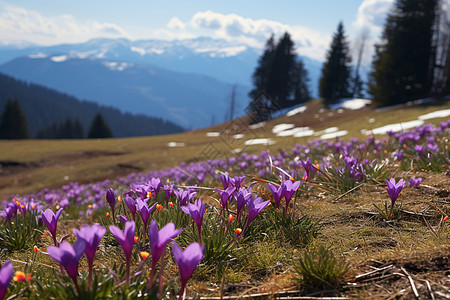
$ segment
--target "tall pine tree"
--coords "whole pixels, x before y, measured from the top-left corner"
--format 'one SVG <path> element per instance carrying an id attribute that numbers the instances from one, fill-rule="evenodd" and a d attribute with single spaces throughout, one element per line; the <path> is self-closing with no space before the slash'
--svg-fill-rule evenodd
<path id="1" fill-rule="evenodd" d="M 8 100 L 5 106 L 1 117 L 0 124 L 0 139 L 29 139 L 29 134 L 27 120 L 18 100 Z"/>
<path id="2" fill-rule="evenodd" d="M 352 81 L 351 74 L 351 58 L 349 49 L 349 45 L 346 38 L 342 22 L 340 22 L 337 27 L 337 31 L 334 35 L 324 63 L 322 67 L 321 76 L 319 82 L 319 96 L 324 99 L 326 105 L 336 103 L 339 99 L 344 98 L 351 97 L 352 93 L 351 88 Z"/>
<path id="3" fill-rule="evenodd" d="M 375 46 L 375 53 L 372 65 L 372 70 L 369 80 L 369 93 L 373 95 L 376 105 L 388 105 L 406 102 L 415 99 L 428 96 L 431 91 L 433 83 L 435 55 L 435 45 L 433 45 L 433 36 L 435 32 L 435 20 L 438 9 L 438 0 L 397 0 L 388 16 L 382 36 L 382 41 Z"/>
<path id="4" fill-rule="evenodd" d="M 253 100 L 250 104 L 250 112 L 258 109 L 258 97 L 262 92 L 270 98 L 272 102 L 272 108 L 279 109 L 305 102 L 310 99 L 310 95 L 307 84 L 307 73 L 302 62 L 296 55 L 294 44 L 287 32 L 280 38 L 279 43 L 275 44 L 273 34 L 268 40 L 263 54 L 258 61 L 258 65 L 253 75 L 254 89 L 248 94 Z"/>
<path id="5" fill-rule="evenodd" d="M 88 138 L 109 138 L 113 137 L 113 133 L 101 114 L 99 113 L 97 114 L 96 114 L 92 121 L 88 134 Z"/>

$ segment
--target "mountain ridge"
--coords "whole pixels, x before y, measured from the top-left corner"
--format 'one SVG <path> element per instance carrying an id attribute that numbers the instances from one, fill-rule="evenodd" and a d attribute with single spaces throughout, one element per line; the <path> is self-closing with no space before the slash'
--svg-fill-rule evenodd
<path id="1" fill-rule="evenodd" d="M 15 99 L 19 100 L 20 105 L 26 116 L 30 132 L 33 138 L 39 130 L 47 127 L 57 122 L 61 122 L 67 119 L 79 119 L 84 126 L 85 135 L 87 133 L 88 127 L 95 114 L 101 113 L 114 133 L 114 137 L 124 137 L 145 136 L 178 133 L 186 130 L 171 122 L 158 118 L 153 118 L 139 114 L 124 113 L 115 108 L 101 105 L 93 102 L 80 100 L 74 97 L 43 86 L 16 79 L 10 76 L 0 73 L 0 114 L 1 114 L 8 99 Z"/>

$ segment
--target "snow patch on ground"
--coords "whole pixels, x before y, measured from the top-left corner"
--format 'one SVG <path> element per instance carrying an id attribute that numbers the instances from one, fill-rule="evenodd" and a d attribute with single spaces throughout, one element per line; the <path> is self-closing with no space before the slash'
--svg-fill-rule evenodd
<path id="1" fill-rule="evenodd" d="M 299 107 L 294 109 L 287 112 L 286 115 L 287 117 L 292 116 L 297 114 L 302 113 L 305 111 L 306 111 L 307 107 L 305 106 L 301 106 Z"/>
<path id="2" fill-rule="evenodd" d="M 253 124 L 248 127 L 251 129 L 257 129 L 263 127 L 265 127 L 263 126 L 267 123 L 263 122 L 258 123 L 254 124 Z"/>
<path id="3" fill-rule="evenodd" d="M 341 99 L 339 103 L 333 105 L 329 105 L 332 110 L 344 108 L 344 109 L 357 110 L 362 108 L 372 103 L 372 100 L 368 99 Z"/>
<path id="4" fill-rule="evenodd" d="M 315 136 L 319 136 L 324 134 L 328 134 L 336 132 L 339 130 L 338 127 L 331 127 L 324 130 L 320 131 L 319 131 L 314 134 Z"/>
<path id="5" fill-rule="evenodd" d="M 168 145 L 168 147 L 185 147 L 186 145 L 185 143 L 169 142 Z"/>
<path id="6" fill-rule="evenodd" d="M 276 143 L 276 142 L 269 138 L 262 138 L 258 139 L 252 139 L 245 141 L 245 143 L 244 144 L 248 146 L 249 145 L 260 145 L 258 144 L 265 145 L 272 145 Z"/>
<path id="7" fill-rule="evenodd" d="M 240 139 L 244 138 L 244 134 L 237 134 L 232 137 L 235 139 Z"/>
<path id="8" fill-rule="evenodd" d="M 308 127 L 298 127 L 290 129 L 284 131 L 278 132 L 276 135 L 280 137 L 292 136 L 296 137 L 300 137 L 309 136 L 314 134 L 314 131 L 312 130 Z"/>
<path id="9" fill-rule="evenodd" d="M 408 129 L 423 125 L 425 121 L 421 120 L 413 120 L 413 121 L 391 124 L 380 127 L 370 130 L 365 130 L 365 134 L 367 135 L 378 134 L 385 134 L 390 131 L 395 132 L 397 132 Z"/>
<path id="10" fill-rule="evenodd" d="M 446 109 L 444 110 L 440 110 L 429 113 L 426 114 L 418 117 L 419 120 L 426 120 L 436 118 L 442 118 L 450 116 L 450 109 Z"/>
<path id="11" fill-rule="evenodd" d="M 206 135 L 208 137 L 218 137 L 220 136 L 220 132 L 207 132 Z"/>
<path id="12" fill-rule="evenodd" d="M 314 130 L 310 129 L 309 130 L 299 131 L 298 131 L 292 136 L 297 137 L 303 137 L 310 136 L 314 135 Z"/>
<path id="13" fill-rule="evenodd" d="M 63 55 L 59 56 L 55 56 L 51 57 L 51 60 L 55 62 L 62 62 L 66 61 L 68 57 L 66 56 L 68 55 Z"/>
<path id="14" fill-rule="evenodd" d="M 337 131 L 330 133 L 324 134 L 321 136 L 319 137 L 322 139 L 330 139 L 343 136 L 348 134 L 348 131 L 346 130 L 340 130 L 342 131 Z"/>
<path id="15" fill-rule="evenodd" d="M 273 133 L 276 134 L 283 131 L 294 128 L 296 126 L 293 124 L 282 123 L 274 126 L 272 130 Z"/>

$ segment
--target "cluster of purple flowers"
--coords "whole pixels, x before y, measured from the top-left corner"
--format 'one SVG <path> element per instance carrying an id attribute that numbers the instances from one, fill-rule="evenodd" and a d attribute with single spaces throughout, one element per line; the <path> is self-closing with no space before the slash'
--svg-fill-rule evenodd
<path id="1" fill-rule="evenodd" d="M 53 246 L 48 246 L 48 254 L 65 270 L 77 289 L 78 265 L 81 258 L 85 254 L 89 268 L 89 287 L 92 282 L 92 270 L 96 252 L 101 240 L 107 232 L 107 228 L 97 224 L 90 226 L 85 224 L 79 229 L 73 229 L 73 233 L 78 239 L 73 245 L 63 240 L 57 241 L 57 223 L 65 207 L 72 204 L 88 208 L 80 213 L 88 215 L 105 205 L 105 199 L 111 210 L 114 225 L 109 226 L 110 233 L 114 236 L 124 253 L 127 271 L 126 282 L 130 281 L 130 268 L 132 253 L 135 248 L 136 212 L 142 221 L 143 227 L 141 231 L 148 235 L 151 254 L 149 288 L 151 288 L 158 263 L 161 259 L 168 244 L 172 242 L 172 253 L 180 271 L 182 295 L 188 280 L 203 257 L 205 246 L 202 242 L 202 225 L 207 206 L 197 197 L 199 187 L 195 185 L 221 181 L 223 188 L 215 187 L 221 207 L 221 216 L 226 218 L 232 205 L 236 210 L 236 217 L 239 222 L 243 215 L 247 215 L 246 221 L 242 234 L 246 232 L 249 226 L 259 213 L 269 205 L 270 201 L 254 196 L 251 185 L 244 186 L 245 176 L 231 176 L 227 171 L 244 169 L 263 178 L 273 174 L 274 169 L 280 171 L 280 184 L 267 181 L 276 208 L 280 209 L 284 197 L 284 213 L 287 214 L 291 201 L 303 183 L 311 182 L 322 170 L 335 170 L 358 183 L 370 179 L 371 171 L 380 166 L 379 160 L 391 163 L 404 160 L 406 156 L 420 159 L 432 156 L 441 146 L 439 137 L 450 127 L 450 119 L 436 127 L 427 124 L 410 131 L 396 133 L 390 132 L 387 137 L 378 141 L 371 137 L 361 142 L 351 138 L 349 142 L 316 140 L 310 142 L 306 145 L 295 145 L 291 152 L 282 151 L 275 156 L 263 150 L 259 155 L 240 154 L 240 156 L 195 163 L 183 163 L 176 168 L 169 168 L 144 174 L 132 174 L 126 177 L 84 185 L 73 182 L 57 190 L 46 189 L 36 194 L 23 196 L 20 200 L 6 201 L 0 216 L 8 221 L 14 220 L 20 214 L 24 216 L 30 211 L 37 212 L 37 216 L 46 226 L 53 239 Z M 156 202 L 150 205 L 151 199 L 165 198 L 166 205 L 174 205 L 170 200 L 173 195 L 178 200 L 179 208 L 191 217 L 197 228 L 200 243 L 191 243 L 183 252 L 174 239 L 183 231 L 170 222 L 160 229 L 151 215 L 160 204 Z M 131 186 L 130 190 L 123 195 L 123 202 L 129 210 L 133 220 L 128 220 L 127 216 L 120 214 L 119 219 L 123 226 L 123 230 L 116 226 L 116 207 L 118 198 L 111 186 Z M 392 215 L 394 205 L 405 184 L 403 179 L 397 182 L 393 178 L 386 181 L 388 194 L 391 200 L 390 215 Z M 0 271 L 0 299 L 4 298 L 12 273 L 12 261 L 7 261 Z M 409 187 L 417 187 L 423 178 L 413 178 L 409 180 Z M 44 205 L 59 207 L 56 213 L 50 209 L 44 210 Z M 191 187 L 179 186 L 169 182 L 193 184 Z M 335 157 L 340 157 L 341 165 L 333 164 Z M 369 161 L 369 157 L 378 159 Z M 166 180 L 168 185 L 161 184 Z"/>

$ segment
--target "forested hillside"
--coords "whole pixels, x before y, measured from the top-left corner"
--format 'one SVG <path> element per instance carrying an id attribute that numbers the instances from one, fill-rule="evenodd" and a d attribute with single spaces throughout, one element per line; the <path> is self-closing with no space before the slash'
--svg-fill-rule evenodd
<path id="1" fill-rule="evenodd" d="M 17 99 L 26 116 L 31 137 L 34 138 L 38 131 L 49 127 L 57 123 L 65 122 L 68 119 L 79 120 L 83 127 L 85 135 L 89 127 L 89 125 L 96 114 L 101 113 L 105 120 L 113 131 L 114 137 L 146 136 L 155 135 L 176 133 L 184 130 L 181 126 L 161 118 L 154 118 L 142 115 L 136 115 L 128 113 L 122 113 L 117 109 L 110 107 L 103 106 L 87 101 L 81 101 L 69 95 L 65 94 L 37 85 L 17 80 L 6 75 L 0 74 L 0 113 L 2 112 L 8 99 Z"/>

